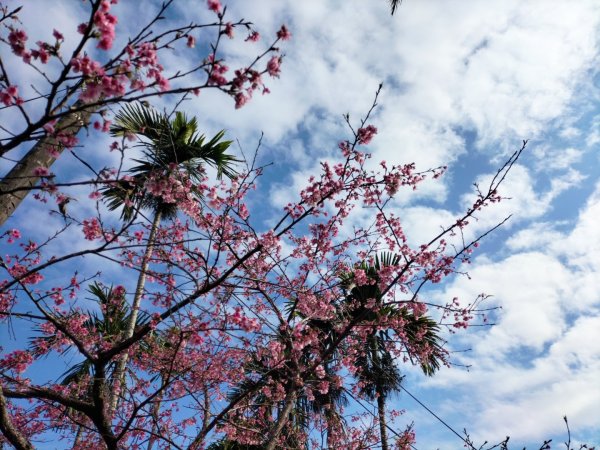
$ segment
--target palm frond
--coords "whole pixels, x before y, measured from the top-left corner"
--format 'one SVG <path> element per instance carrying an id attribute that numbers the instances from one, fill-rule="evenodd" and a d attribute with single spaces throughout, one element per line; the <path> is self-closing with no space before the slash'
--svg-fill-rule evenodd
<path id="1" fill-rule="evenodd" d="M 111 136 L 120 137 L 131 135 L 138 135 L 143 136 L 153 141 L 159 140 L 167 127 L 168 123 L 168 118 L 151 108 L 145 107 L 138 103 L 133 104 L 127 104 L 119 111 L 115 117 L 114 124 L 110 127 Z"/>
<path id="2" fill-rule="evenodd" d="M 170 121 L 168 116 L 157 112 L 151 108 L 137 104 L 127 105 L 115 116 L 115 123 L 111 128 L 111 135 L 116 136 L 136 135 L 145 138 L 137 145 L 143 148 L 143 159 L 133 159 L 136 165 L 129 169 L 130 181 L 121 181 L 102 189 L 107 207 L 111 210 L 122 208 L 121 219 L 129 221 L 139 209 L 150 209 L 161 214 L 165 218 L 174 217 L 178 209 L 176 204 L 163 202 L 161 198 L 147 193 L 144 188 L 145 182 L 152 176 L 165 176 L 182 169 L 195 185 L 204 178 L 204 164 L 216 168 L 218 179 L 224 175 L 231 178 L 237 175 L 233 165 L 240 161 L 226 151 L 233 141 L 223 141 L 225 131 L 220 131 L 209 141 L 205 143 L 206 137 L 197 133 L 198 125 L 196 118 L 188 119 L 183 112 L 176 112 L 174 119 Z"/>
<path id="3" fill-rule="evenodd" d="M 397 8 L 402 2 L 402 0 L 390 0 L 391 11 L 391 15 L 393 15 L 395 12 Z"/>

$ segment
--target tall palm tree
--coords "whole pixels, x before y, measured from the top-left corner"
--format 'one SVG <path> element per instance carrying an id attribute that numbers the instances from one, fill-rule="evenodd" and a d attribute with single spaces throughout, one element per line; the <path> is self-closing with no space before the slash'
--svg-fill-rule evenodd
<path id="1" fill-rule="evenodd" d="M 96 282 L 88 286 L 88 291 L 94 297 L 90 298 L 99 305 L 100 313 L 93 311 L 87 312 L 87 319 L 82 323 L 82 327 L 88 331 L 90 335 L 99 336 L 103 342 L 118 342 L 125 330 L 130 317 L 130 312 L 125 300 L 124 291 L 120 292 L 108 286 Z M 82 385 L 82 395 L 88 398 L 92 397 L 92 386 L 90 381 L 93 377 L 94 369 L 91 360 L 86 359 L 73 365 L 62 374 L 60 383 L 64 386 L 76 386 L 87 381 L 87 385 Z M 45 335 L 32 339 L 29 350 L 34 354 L 40 355 L 45 354 L 46 349 L 52 346 L 59 341 L 58 335 Z M 78 424 L 77 430 L 72 448 L 76 448 L 81 444 L 82 434 L 85 427 Z M 137 325 L 145 323 L 150 319 L 147 315 L 142 314 L 137 317 Z M 115 363 L 106 368 L 109 380 L 114 377 Z M 67 414 L 72 415 L 76 418 L 82 415 L 72 410 L 67 410 Z"/>
<path id="2" fill-rule="evenodd" d="M 426 375 L 431 376 L 440 368 L 444 353 L 442 346 L 442 340 L 438 333 L 439 327 L 435 321 L 426 316 L 416 316 L 411 312 L 394 304 L 384 304 L 382 294 L 378 286 L 379 278 L 378 273 L 384 266 L 396 266 L 399 262 L 401 257 L 386 252 L 380 257 L 376 256 L 373 266 L 363 262 L 358 266 L 373 283 L 360 286 L 355 285 L 353 272 L 341 275 L 342 285 L 348 287 L 347 302 L 354 305 L 350 314 L 363 316 L 364 320 L 372 322 L 372 330 L 367 336 L 364 350 L 355 361 L 358 369 L 357 377 L 362 386 L 361 393 L 371 400 L 376 400 L 377 404 L 382 450 L 388 450 L 386 411 L 386 400 L 390 393 L 400 390 L 403 377 L 395 361 L 391 350 L 396 344 L 391 335 L 391 330 L 380 329 L 382 323 L 395 319 L 401 319 L 404 324 L 404 346 L 409 356 L 418 358 L 422 369 Z M 361 306 L 373 298 L 379 307 L 376 314 Z M 419 355 L 419 350 L 427 349 L 425 360 Z"/>
<path id="3" fill-rule="evenodd" d="M 345 421 L 339 412 L 341 408 L 347 405 L 348 401 L 343 389 L 332 382 L 334 373 L 332 369 L 339 355 L 336 351 L 327 361 L 322 362 L 325 374 L 323 378 L 319 378 L 314 374 L 308 374 L 304 380 L 306 386 L 315 385 L 321 381 L 330 381 L 328 390 L 325 394 L 313 388 L 313 397 L 309 398 L 303 390 L 296 392 L 286 410 L 286 401 L 274 402 L 261 392 L 259 388 L 267 385 L 270 380 L 284 380 L 289 378 L 289 368 L 285 366 L 276 369 L 270 368 L 256 355 L 249 360 L 245 366 L 246 378 L 232 389 L 229 394 L 230 401 L 250 391 L 257 391 L 252 401 L 249 413 L 250 417 L 262 419 L 266 422 L 283 423 L 281 432 L 277 434 L 271 434 L 264 445 L 245 445 L 226 439 L 215 442 L 209 446 L 209 450 L 264 450 L 278 441 L 279 434 L 285 436 L 284 444 L 286 449 L 301 450 L 309 448 L 306 440 L 301 438 L 309 433 L 310 425 L 310 419 L 313 414 L 318 414 L 322 416 L 330 429 L 335 428 L 342 431 L 345 427 Z M 325 345 L 334 340 L 333 328 L 334 323 L 308 320 L 309 326 L 315 326 L 326 333 L 322 334 Z M 303 365 L 310 366 L 313 360 L 309 352 L 304 352 L 301 359 Z M 277 415 L 273 421 L 275 410 Z M 298 312 L 294 314 L 301 316 Z"/>
<path id="4" fill-rule="evenodd" d="M 232 142 L 222 140 L 225 131 L 221 131 L 205 144 L 205 136 L 198 133 L 198 124 L 196 118 L 188 119 L 184 113 L 176 112 L 173 121 L 169 116 L 138 104 L 125 106 L 116 116 L 110 133 L 114 136 L 137 136 L 141 139 L 138 145 L 142 148 L 144 159 L 133 160 L 138 164 L 127 171 L 130 177 L 104 189 L 103 194 L 109 209 L 114 210 L 122 208 L 121 216 L 124 221 L 132 220 L 141 209 L 148 209 L 154 214 L 144 256 L 141 262 L 138 280 L 131 308 L 132 312 L 124 338 L 128 339 L 133 335 L 137 316 L 143 294 L 149 263 L 153 252 L 156 235 L 161 220 L 176 217 L 178 205 L 146 191 L 145 183 L 153 177 L 166 177 L 183 172 L 192 182 L 192 194 L 199 196 L 199 191 L 194 187 L 205 175 L 204 165 L 216 167 L 218 179 L 224 176 L 233 177 L 235 172 L 232 166 L 237 160 L 230 154 L 226 152 Z M 127 357 L 126 353 L 121 356 L 116 372 L 116 384 L 111 404 L 112 411 L 116 408 L 119 388 L 123 383 Z"/>

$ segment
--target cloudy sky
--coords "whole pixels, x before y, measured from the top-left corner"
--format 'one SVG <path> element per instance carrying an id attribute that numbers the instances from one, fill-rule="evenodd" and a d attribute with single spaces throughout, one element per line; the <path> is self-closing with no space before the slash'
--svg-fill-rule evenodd
<path id="1" fill-rule="evenodd" d="M 466 427 L 477 442 L 497 442 L 509 434 L 517 443 L 534 445 L 547 438 L 564 439 L 562 416 L 567 415 L 575 435 L 583 439 L 600 435 L 600 256 L 600 186 L 598 182 L 600 131 L 598 56 L 600 9 L 599 1 L 406 1 L 391 18 L 385 1 L 340 1 L 275 1 L 230 2 L 232 13 L 247 17 L 266 30 L 276 28 L 280 22 L 288 23 L 295 37 L 286 50 L 284 73 L 270 96 L 253 101 L 246 109 L 232 116 L 225 108 L 214 119 L 251 137 L 259 129 L 265 132 L 267 156 L 302 173 L 311 173 L 316 155 L 327 157 L 343 126 L 341 114 L 348 112 L 356 118 L 367 109 L 379 81 L 385 85 L 374 121 L 380 132 L 373 144 L 374 160 L 415 163 L 422 168 L 447 164 L 450 172 L 440 183 L 425 186 L 417 196 L 399 200 L 398 206 L 411 239 L 422 241 L 465 205 L 473 182 L 488 176 L 525 138 L 530 140 L 528 150 L 502 192 L 512 199 L 481 216 L 475 231 L 482 231 L 510 213 L 514 215 L 507 227 L 488 238 L 466 277 L 456 278 L 435 295 L 471 299 L 483 292 L 492 295 L 489 306 L 501 306 L 493 328 L 477 329 L 449 341 L 452 349 L 470 351 L 453 354 L 455 366 L 428 380 L 411 375 L 406 387 L 458 431 Z M 418 448 L 458 448 L 462 442 L 405 394 L 394 400 L 417 425 Z"/>
<path id="2" fill-rule="evenodd" d="M 385 1 L 230 1 L 231 14 L 251 18 L 260 29 L 273 30 L 281 23 L 288 24 L 294 37 L 287 47 L 282 78 L 272 86 L 272 95 L 256 99 L 236 115 L 226 108 L 215 112 L 211 104 L 198 105 L 199 112 L 209 113 L 218 126 L 225 126 L 250 144 L 260 130 L 265 132 L 264 158 L 297 174 L 297 181 L 313 171 L 317 157 L 328 157 L 343 130 L 342 114 L 348 112 L 357 119 L 367 109 L 379 82 L 385 86 L 373 121 L 380 131 L 372 146 L 375 161 L 414 162 L 421 168 L 447 164 L 450 172 L 438 183 L 427 184 L 414 196 L 396 201 L 411 240 L 420 243 L 466 205 L 474 182 L 487 178 L 524 139 L 529 139 L 528 149 L 501 192 L 511 199 L 482 215 L 473 232 L 483 231 L 511 213 L 512 221 L 485 241 L 467 276 L 451 280 L 431 297 L 472 299 L 482 292 L 492 296 L 487 305 L 503 307 L 493 318 L 496 326 L 476 329 L 450 339 L 455 366 L 427 380 L 415 373 L 409 376 L 406 387 L 459 432 L 466 427 L 477 442 L 497 442 L 509 434 L 514 444 L 540 445 L 544 439 L 565 440 L 563 416 L 567 414 L 574 436 L 600 445 L 600 226 L 599 150 L 600 146 L 600 78 L 599 74 L 600 4 L 597 0 L 560 1 L 546 0 L 427 1 L 406 0 L 391 18 Z M 416 422 L 418 448 L 460 448 L 461 441 L 404 393 L 395 399 L 396 406 L 407 410 L 406 418 Z M 271 187 L 271 201 L 285 202 L 285 185 Z"/>
<path id="3" fill-rule="evenodd" d="M 348 112 L 357 119 L 368 110 L 379 82 L 385 83 L 372 123 L 380 130 L 371 147 L 375 159 L 396 163 L 415 162 L 420 169 L 448 164 L 449 171 L 441 180 L 426 184 L 414 195 L 397 198 L 396 205 L 412 242 L 422 242 L 467 206 L 474 182 L 485 180 L 524 139 L 529 139 L 528 149 L 507 180 L 502 193 L 511 199 L 482 214 L 471 232 L 481 233 L 511 213 L 511 222 L 487 238 L 469 269 L 469 277 L 458 277 L 426 295 L 439 299 L 456 297 L 472 299 L 482 292 L 492 296 L 486 305 L 503 308 L 492 315 L 494 327 L 474 329 L 450 338 L 454 366 L 427 380 L 409 370 L 406 387 L 458 431 L 467 428 L 476 442 L 497 442 L 509 434 L 513 442 L 535 446 L 547 438 L 564 439 L 562 416 L 567 415 L 575 437 L 600 445 L 600 237 L 600 154 L 600 0 L 405 0 L 392 18 L 386 0 L 225 0 L 229 17 L 251 19 L 262 34 L 268 37 L 285 22 L 294 36 L 286 45 L 281 78 L 270 82 L 271 95 L 256 97 L 240 111 L 234 111 L 230 98 L 207 91 L 185 107 L 199 116 L 209 132 L 224 128 L 250 152 L 263 132 L 262 162 L 275 162 L 261 189 L 274 207 L 286 203 L 293 190 L 314 171 L 319 159 L 333 156 L 338 141 L 347 135 L 341 115 Z M 406 421 L 416 421 L 417 449 L 462 447 L 461 441 L 404 393 L 393 400 L 397 407 L 406 409 Z M 119 27 L 143 13 L 122 0 Z M 205 7 L 203 0 L 177 1 L 178 14 Z M 66 8 L 50 11 L 57 23 L 70 24 Z M 233 60 L 244 55 L 234 40 L 227 49 Z M 29 20 L 44 20 L 39 11 L 29 11 Z"/>

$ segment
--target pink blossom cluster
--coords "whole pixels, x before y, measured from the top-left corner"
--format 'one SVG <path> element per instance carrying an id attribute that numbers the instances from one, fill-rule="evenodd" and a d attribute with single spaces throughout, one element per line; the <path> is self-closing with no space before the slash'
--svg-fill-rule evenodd
<path id="1" fill-rule="evenodd" d="M 275 77 L 279 77 L 280 72 L 281 56 L 274 56 L 268 61 L 267 66 L 267 71 L 270 76 Z"/>
<path id="2" fill-rule="evenodd" d="M 214 60 L 214 55 L 210 55 L 208 61 L 212 64 L 209 73 L 209 79 L 208 81 L 209 85 L 224 86 L 228 81 L 224 75 L 229 69 L 226 65 L 222 64 L 222 62 Z"/>
<path id="3" fill-rule="evenodd" d="M 18 90 L 17 86 L 12 85 L 4 89 L 0 90 L 0 102 L 7 106 L 10 106 L 14 104 L 19 105 L 23 104 L 23 100 L 18 94 Z"/>
<path id="4" fill-rule="evenodd" d="M 95 13 L 93 21 L 100 35 L 97 47 L 103 50 L 111 50 L 115 36 L 115 27 L 117 23 L 117 18 L 113 15 L 109 13 L 111 7 L 111 3 L 116 3 L 116 0 L 108 1 L 110 0 L 103 0 L 100 4 L 99 10 Z"/>
<path id="5" fill-rule="evenodd" d="M 83 220 L 82 225 L 83 232 L 86 240 L 92 241 L 100 238 L 103 236 L 102 231 L 99 220 L 95 218 L 87 219 Z"/>
<path id="6" fill-rule="evenodd" d="M 13 371 L 18 374 L 23 373 L 32 364 L 33 360 L 33 355 L 29 352 L 24 351 L 20 350 L 16 350 L 9 353 L 0 359 L 0 368 L 4 370 L 8 370 Z"/>
<path id="7" fill-rule="evenodd" d="M 55 29 L 53 31 L 53 35 L 55 39 L 55 44 L 53 45 L 43 41 L 36 41 L 37 48 L 35 49 L 26 50 L 26 42 L 28 37 L 24 30 L 11 28 L 8 37 L 8 41 L 12 51 L 18 56 L 22 58 L 25 63 L 29 64 L 32 57 L 44 64 L 48 63 L 50 57 L 58 55 L 58 51 L 60 44 L 64 39 L 64 35 Z"/>
<path id="8" fill-rule="evenodd" d="M 217 14 L 220 14 L 222 10 L 222 6 L 220 2 L 220 0 L 207 0 L 207 5 L 209 9 Z"/>
<path id="9" fill-rule="evenodd" d="M 377 132 L 377 128 L 372 125 L 368 125 L 367 127 L 359 128 L 357 132 L 357 139 L 359 144 L 361 144 L 365 145 L 369 144 Z"/>
<path id="10" fill-rule="evenodd" d="M 17 229 L 11 229 L 3 233 L 2 237 L 6 236 L 7 238 L 7 243 L 14 243 L 16 239 L 17 240 L 21 238 L 21 232 Z"/>
<path id="11" fill-rule="evenodd" d="M 25 45 L 28 38 L 27 34 L 23 30 L 14 28 L 10 30 L 8 37 L 8 41 L 12 51 L 18 56 L 21 56 L 25 62 L 29 62 L 31 55 L 26 49 Z"/>
<path id="12" fill-rule="evenodd" d="M 277 38 L 282 40 L 285 41 L 291 39 L 291 33 L 285 25 L 282 25 L 280 29 L 277 33 Z"/>

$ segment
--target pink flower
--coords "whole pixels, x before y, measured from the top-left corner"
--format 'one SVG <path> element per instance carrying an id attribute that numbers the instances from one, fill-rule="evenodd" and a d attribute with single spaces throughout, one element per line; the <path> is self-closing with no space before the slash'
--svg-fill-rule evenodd
<path id="1" fill-rule="evenodd" d="M 156 44 L 148 42 L 144 42 L 137 47 L 137 57 L 135 61 L 136 66 L 140 67 L 151 66 L 158 66 L 158 59 L 156 51 Z"/>
<path id="2" fill-rule="evenodd" d="M 233 39 L 234 35 L 234 28 L 231 22 L 228 22 L 225 26 L 224 34 L 226 35 L 231 39 Z"/>
<path id="3" fill-rule="evenodd" d="M 158 77 L 157 77 L 156 81 L 157 81 L 159 88 L 163 92 L 168 90 L 170 86 L 169 81 L 168 79 L 162 76 Z"/>
<path id="4" fill-rule="evenodd" d="M 235 109 L 239 109 L 245 105 L 249 99 L 249 97 L 240 92 L 235 95 Z"/>
<path id="5" fill-rule="evenodd" d="M 48 168 L 40 166 L 35 169 L 34 168 L 33 174 L 34 176 L 41 177 L 48 177 L 50 174 Z"/>
<path id="6" fill-rule="evenodd" d="M 94 14 L 94 24 L 100 33 L 100 39 L 97 47 L 104 50 L 109 50 L 112 46 L 115 36 L 115 26 L 117 22 L 117 18 L 109 13 L 110 7 L 108 0 L 104 0 L 101 2 L 100 9 Z"/>
<path id="7" fill-rule="evenodd" d="M 82 23 L 78 25 L 77 30 L 80 34 L 84 34 L 86 32 L 88 25 L 87 23 Z"/>
<path id="8" fill-rule="evenodd" d="M 0 102 L 5 104 L 7 106 L 14 104 L 21 104 L 23 103 L 22 99 L 18 95 L 18 90 L 17 86 L 11 85 L 5 89 L 0 92 Z"/>
<path id="9" fill-rule="evenodd" d="M 377 128 L 372 125 L 370 125 L 365 128 L 361 128 L 358 130 L 357 135 L 358 143 L 361 144 L 365 145 L 370 143 L 373 137 L 377 132 Z"/>
<path id="10" fill-rule="evenodd" d="M 260 34 L 256 31 L 252 31 L 245 40 L 246 41 L 257 42 L 260 38 Z"/>
<path id="11" fill-rule="evenodd" d="M 102 233 L 98 219 L 94 218 L 90 219 L 83 220 L 83 232 L 86 239 L 91 241 L 96 239 L 102 236 Z"/>
<path id="12" fill-rule="evenodd" d="M 325 381 L 321 381 L 317 386 L 319 392 L 324 395 L 328 393 L 329 391 L 329 382 Z"/>
<path id="13" fill-rule="evenodd" d="M 273 77 L 278 77 L 280 73 L 280 69 L 281 57 L 279 56 L 273 56 L 267 64 L 267 72 Z"/>
<path id="14" fill-rule="evenodd" d="M 196 44 L 196 40 L 193 36 L 189 35 L 188 34 L 186 45 L 190 48 L 194 48 Z"/>
<path id="15" fill-rule="evenodd" d="M 16 350 L 3 357 L 0 361 L 0 367 L 4 370 L 12 370 L 17 373 L 23 373 L 33 361 L 33 356 L 31 352 L 24 351 L 20 350 Z"/>
<path id="16" fill-rule="evenodd" d="M 38 50 L 32 50 L 31 52 L 31 56 L 35 59 L 40 59 L 41 64 L 46 64 L 48 61 L 50 56 L 47 50 L 48 44 L 47 44 L 43 42 L 39 41 L 37 42 L 38 48 Z"/>
<path id="17" fill-rule="evenodd" d="M 101 92 L 100 86 L 96 83 L 88 83 L 78 98 L 82 101 L 88 103 L 94 102 L 100 98 Z"/>
<path id="18" fill-rule="evenodd" d="M 222 7 L 220 1 L 221 0 L 207 0 L 207 4 L 209 9 L 217 14 L 219 14 L 221 11 Z"/>
<path id="19" fill-rule="evenodd" d="M 76 58 L 71 59 L 71 65 L 75 73 L 81 72 L 83 75 L 90 76 L 104 76 L 105 72 L 100 63 L 92 59 L 86 55 L 87 56 Z"/>
<path id="20" fill-rule="evenodd" d="M 8 36 L 8 40 L 12 50 L 16 55 L 20 56 L 24 56 L 25 52 L 25 43 L 28 38 L 27 34 L 23 30 L 15 29 L 11 29 L 11 30 Z"/>
<path id="21" fill-rule="evenodd" d="M 54 125 L 55 125 L 57 121 L 55 120 L 54 120 L 47 123 L 43 126 L 43 129 L 49 134 L 54 134 L 55 130 Z"/>
<path id="22" fill-rule="evenodd" d="M 64 39 L 64 35 L 55 29 L 53 29 L 53 35 L 57 41 L 63 41 Z"/>
<path id="23" fill-rule="evenodd" d="M 219 63 L 214 63 L 210 74 L 209 81 L 209 85 L 215 85 L 219 86 L 223 85 L 227 83 L 227 79 L 222 75 L 228 71 L 228 67 Z"/>
<path id="24" fill-rule="evenodd" d="M 64 133 L 60 132 L 57 136 L 57 138 L 60 144 L 67 148 L 71 148 L 75 147 L 78 143 L 78 139 L 74 134 L 70 133 Z"/>
<path id="25" fill-rule="evenodd" d="M 277 33 L 277 37 L 282 40 L 288 40 L 290 39 L 292 35 L 291 34 L 285 25 L 282 25 L 280 29 Z"/>

